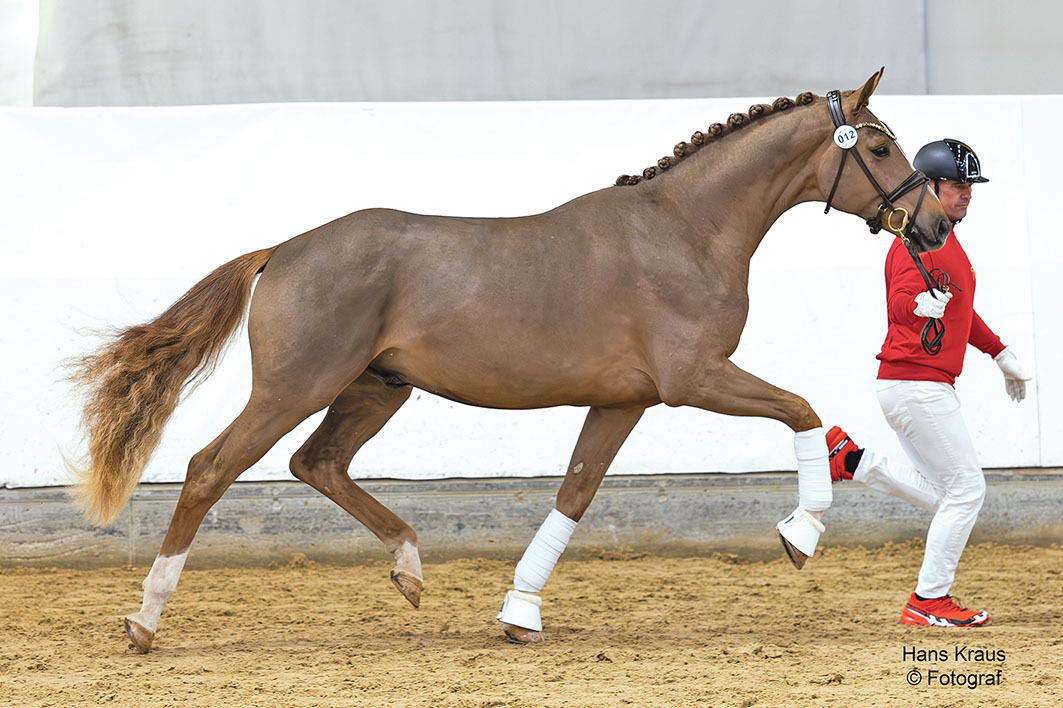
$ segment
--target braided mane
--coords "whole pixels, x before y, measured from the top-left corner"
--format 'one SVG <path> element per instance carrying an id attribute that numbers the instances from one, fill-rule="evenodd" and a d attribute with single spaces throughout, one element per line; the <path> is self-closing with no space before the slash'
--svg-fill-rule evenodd
<path id="1" fill-rule="evenodd" d="M 748 114 L 734 113 L 729 116 L 726 124 L 714 123 L 705 132 L 695 131 L 688 142 L 683 141 L 674 146 L 673 155 L 661 157 L 655 165 L 645 168 L 641 175 L 622 175 L 615 181 L 615 186 L 624 186 L 635 185 L 644 180 L 652 179 L 697 151 L 704 145 L 720 138 L 767 115 L 788 110 L 796 105 L 806 105 L 812 103 L 816 97 L 813 92 L 805 92 L 800 94 L 793 100 L 787 97 L 781 97 L 775 100 L 771 106 L 764 104 L 756 104 L 750 107 Z"/>

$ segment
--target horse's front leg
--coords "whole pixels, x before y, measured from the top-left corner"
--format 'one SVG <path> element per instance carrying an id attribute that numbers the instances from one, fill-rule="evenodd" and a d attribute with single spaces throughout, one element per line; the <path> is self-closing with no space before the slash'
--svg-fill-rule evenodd
<path id="1" fill-rule="evenodd" d="M 516 568 L 514 575 L 514 589 L 508 592 L 497 618 L 503 623 L 503 631 L 512 642 L 523 643 L 541 641 L 541 600 L 538 595 L 568 543 L 572 533 L 594 496 L 611 462 L 644 411 L 644 407 L 628 408 L 591 408 L 585 422 L 557 497 L 557 503 L 537 532 Z"/>
<path id="2" fill-rule="evenodd" d="M 820 535 L 825 529 L 820 519 L 833 501 L 825 434 L 819 417 L 803 398 L 774 386 L 744 371 L 726 358 L 683 370 L 698 372 L 693 376 L 666 376 L 657 383 L 663 401 L 670 405 L 689 405 L 729 415 L 774 418 L 788 425 L 795 433 L 794 447 L 797 460 L 799 501 L 796 509 L 776 526 L 783 546 L 793 564 L 799 569 L 814 552 Z"/>

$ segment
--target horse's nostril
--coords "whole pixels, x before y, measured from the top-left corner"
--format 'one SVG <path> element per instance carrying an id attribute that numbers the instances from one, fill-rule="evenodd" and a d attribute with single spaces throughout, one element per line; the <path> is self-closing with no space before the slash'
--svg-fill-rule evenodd
<path id="1" fill-rule="evenodd" d="M 941 219 L 937 230 L 939 239 L 945 239 L 950 231 L 951 229 L 951 225 L 947 219 Z"/>

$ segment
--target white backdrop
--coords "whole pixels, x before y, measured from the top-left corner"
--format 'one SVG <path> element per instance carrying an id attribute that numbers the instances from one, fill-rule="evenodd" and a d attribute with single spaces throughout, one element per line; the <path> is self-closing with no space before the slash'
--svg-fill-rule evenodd
<path id="1" fill-rule="evenodd" d="M 165 108 L 0 110 L 1 262 L 0 368 L 3 373 L 0 482 L 12 487 L 68 484 L 61 454 L 78 455 L 77 401 L 63 379 L 62 359 L 92 347 L 91 328 L 150 320 L 211 269 L 240 253 L 274 244 L 360 207 L 385 206 L 425 213 L 496 216 L 538 213 L 650 164 L 693 131 L 767 98 L 576 102 L 297 104 Z M 908 155 L 929 139 L 959 137 L 976 147 L 991 183 L 980 187 L 959 236 L 978 271 L 977 309 L 1037 376 L 1024 404 L 1007 400 L 999 371 L 990 359 L 971 349 L 957 390 L 985 467 L 1063 465 L 1063 374 L 1059 373 L 1063 260 L 1055 221 L 1054 166 L 1063 163 L 1063 147 L 1052 136 L 1063 97 L 886 97 L 875 98 L 872 108 L 896 130 Z M 757 375 L 806 397 L 828 425 L 839 422 L 863 445 L 900 454 L 874 398 L 875 357 L 885 332 L 882 263 L 889 237 L 869 235 L 860 219 L 811 204 L 791 210 L 773 227 L 752 262 L 750 318 L 735 362 Z M 418 393 L 355 458 L 351 476 L 414 478 L 563 474 L 585 411 L 571 408 L 513 412 L 476 409 Z M 700 411 L 659 406 L 648 411 L 615 461 L 613 473 L 793 470 L 792 432 L 776 421 L 730 418 Z M 143 480 L 180 481 L 189 457 L 221 431 L 243 406 L 250 387 L 249 352 L 241 332 L 214 376 L 187 398 L 172 420 Z M 291 434 L 241 479 L 288 479 L 287 460 L 320 418 L 316 415 Z"/>

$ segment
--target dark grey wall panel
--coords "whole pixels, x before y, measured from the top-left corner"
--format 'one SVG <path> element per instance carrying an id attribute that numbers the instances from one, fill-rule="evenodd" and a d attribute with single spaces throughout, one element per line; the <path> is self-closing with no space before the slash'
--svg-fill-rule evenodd
<path id="1" fill-rule="evenodd" d="M 635 551 L 674 555 L 699 555 L 725 551 L 755 558 L 783 557 L 774 526 L 796 503 L 796 474 L 765 473 L 737 475 L 608 476 L 573 537 L 567 556 Z M 388 559 L 376 537 L 333 503 L 302 483 L 236 483 L 209 512 L 196 536 L 188 567 L 258 565 L 287 562 L 295 552 L 317 561 L 346 563 Z M 407 521 L 418 532 L 421 555 L 428 562 L 460 557 L 519 558 L 554 502 L 560 478 L 424 481 L 364 481 L 362 486 Z M 158 551 L 179 493 L 179 485 L 142 485 L 111 528 L 95 529 L 79 514 L 64 489 L 0 490 L 0 566 L 69 567 L 150 566 Z M 1058 470 L 989 470 L 987 497 L 971 542 L 1050 544 L 1063 538 L 1059 509 L 1063 499 L 1063 474 Z M 834 485 L 835 501 L 827 516 L 823 545 L 873 545 L 924 538 L 930 519 L 929 513 L 855 483 Z"/>

